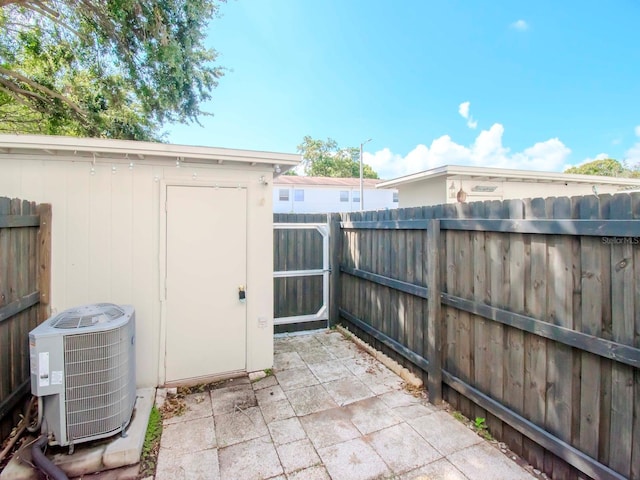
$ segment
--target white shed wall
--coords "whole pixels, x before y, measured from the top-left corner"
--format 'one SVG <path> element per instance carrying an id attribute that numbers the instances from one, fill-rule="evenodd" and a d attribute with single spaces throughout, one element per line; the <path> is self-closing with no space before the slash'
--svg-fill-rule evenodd
<path id="1" fill-rule="evenodd" d="M 253 166 L 245 168 L 222 165 L 183 165 L 180 169 L 170 162 L 157 161 L 155 166 L 138 161 L 132 170 L 128 168 L 128 162 L 100 157 L 92 176 L 90 160 L 59 156 L 45 159 L 35 156 L 0 154 L 0 195 L 52 204 L 52 280 L 51 307 L 55 313 L 83 303 L 108 302 L 133 305 L 136 309 L 137 343 L 137 382 L 140 387 L 156 386 L 164 382 L 163 320 L 164 261 L 161 249 L 161 218 L 164 214 L 161 191 L 166 182 L 189 185 L 223 183 L 244 186 L 247 190 L 247 292 L 247 371 L 271 368 L 273 361 L 273 344 L 272 215 L 272 171 L 266 167 Z M 269 186 L 262 185 L 258 180 L 263 174 Z M 266 326 L 260 326 L 258 318 L 267 318 Z"/>

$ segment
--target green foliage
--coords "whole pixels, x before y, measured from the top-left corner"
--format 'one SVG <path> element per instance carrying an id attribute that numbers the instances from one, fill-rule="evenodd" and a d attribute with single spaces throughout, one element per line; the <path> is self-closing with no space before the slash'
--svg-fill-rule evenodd
<path id="1" fill-rule="evenodd" d="M 468 420 L 467 419 L 461 412 L 457 411 L 453 411 L 452 414 L 453 418 L 463 423 L 464 423 Z"/>
<path id="2" fill-rule="evenodd" d="M 478 434 L 487 440 L 493 440 L 492 436 L 488 430 L 488 427 L 486 423 L 486 419 L 482 417 L 475 417 L 474 425 Z"/>
<path id="3" fill-rule="evenodd" d="M 339 147 L 336 141 L 330 138 L 325 141 L 314 139 L 310 136 L 305 136 L 302 143 L 296 147 L 298 152 L 303 155 L 303 162 L 304 170 L 307 175 L 314 176 L 349 178 L 359 178 L 359 148 L 353 147 L 349 147 L 345 148 Z M 363 177 L 368 178 L 375 179 L 379 178 L 377 173 L 368 164 L 363 164 Z"/>
<path id="4" fill-rule="evenodd" d="M 162 431 L 162 416 L 159 410 L 154 405 L 151 411 L 143 445 L 143 448 L 141 456 L 141 465 L 140 469 L 141 477 L 151 476 L 155 474 L 156 463 Z"/>
<path id="5" fill-rule="evenodd" d="M 595 175 L 632 178 L 640 178 L 640 164 L 630 166 L 625 162 L 622 163 L 614 159 L 608 158 L 593 161 L 583 164 L 583 165 L 571 167 L 565 170 L 564 173 L 574 174 Z"/>
<path id="6" fill-rule="evenodd" d="M 0 131 L 90 136 L 150 140 L 161 139 L 160 129 L 165 122 L 196 122 L 203 113 L 198 106 L 208 98 L 225 70 L 213 64 L 218 53 L 204 46 L 204 32 L 209 20 L 218 14 L 217 0 L 107 0 L 100 2 L 61 0 L 57 2 L 43 2 L 39 0 L 0 0 Z"/>

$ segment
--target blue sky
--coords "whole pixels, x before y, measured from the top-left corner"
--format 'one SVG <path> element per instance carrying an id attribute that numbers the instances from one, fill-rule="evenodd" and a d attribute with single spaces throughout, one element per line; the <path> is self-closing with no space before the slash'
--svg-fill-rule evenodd
<path id="1" fill-rule="evenodd" d="M 220 53 L 218 63 L 230 69 L 203 108 L 215 116 L 201 118 L 202 125 L 170 125 L 169 142 L 235 148 L 293 152 L 306 134 L 316 138 L 334 138 L 341 146 L 357 146 L 367 138 L 364 159 L 386 179 L 447 164 L 473 165 L 555 171 L 592 159 L 608 156 L 634 164 L 640 161 L 640 6 L 639 0 L 584 1 L 486 2 L 471 1 L 287 0 L 231 0 L 221 6 L 222 17 L 211 21 L 206 42 Z"/>

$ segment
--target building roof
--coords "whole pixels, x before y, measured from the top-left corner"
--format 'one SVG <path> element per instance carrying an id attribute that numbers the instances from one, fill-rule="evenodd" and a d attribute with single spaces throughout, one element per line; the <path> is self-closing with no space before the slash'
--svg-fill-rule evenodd
<path id="1" fill-rule="evenodd" d="M 523 170 L 468 166 L 445 165 L 440 167 L 397 178 L 379 183 L 375 188 L 396 188 L 401 185 L 423 180 L 441 177 L 459 179 L 497 180 L 517 182 L 562 183 L 576 183 L 601 184 L 627 186 L 640 186 L 640 179 L 624 178 L 590 175 L 570 174 L 555 172 L 546 172 Z"/>
<path id="2" fill-rule="evenodd" d="M 284 185 L 312 187 L 343 187 L 352 188 L 359 187 L 359 178 L 347 178 L 325 177 L 304 176 L 286 175 L 282 175 L 275 179 L 274 180 L 274 185 Z M 374 179 L 363 179 L 363 186 L 366 188 L 372 189 L 382 182 L 382 180 Z"/>
<path id="3" fill-rule="evenodd" d="M 107 157 L 125 160 L 174 160 L 187 163 L 268 165 L 274 167 L 277 173 L 283 172 L 298 165 L 302 159 L 301 155 L 293 154 L 197 146 L 192 146 L 139 141 L 40 135 L 0 134 L 0 153 L 32 154 L 45 155 L 53 159 L 59 155 L 69 155 L 87 158 Z"/>

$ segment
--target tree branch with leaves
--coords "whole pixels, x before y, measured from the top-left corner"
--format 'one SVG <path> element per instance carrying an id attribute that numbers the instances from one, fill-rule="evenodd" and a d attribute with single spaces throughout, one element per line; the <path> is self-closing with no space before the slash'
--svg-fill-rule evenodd
<path id="1" fill-rule="evenodd" d="M 0 94 L 4 95 L 0 107 L 0 117 L 10 108 L 13 120 L 22 113 L 29 131 L 35 114 L 41 118 L 41 132 L 150 140 L 162 138 L 159 131 L 166 122 L 198 122 L 199 116 L 208 114 L 199 108 L 207 100 L 225 72 L 224 68 L 216 65 L 217 52 L 205 45 L 205 30 L 210 20 L 219 14 L 219 2 L 215 0 L 107 0 L 103 2 L 84 0 L 0 0 Z M 0 130 L 20 132 L 19 122 L 0 126 Z"/>
<path id="2" fill-rule="evenodd" d="M 303 157 L 303 166 L 305 174 L 311 176 L 350 178 L 359 178 L 360 174 L 359 169 L 359 148 L 353 147 L 340 147 L 335 140 L 329 138 L 325 141 L 313 138 L 310 136 L 305 136 L 302 143 L 297 146 L 297 150 Z M 379 178 L 377 173 L 368 164 L 363 164 L 363 177 L 373 179 Z"/>

